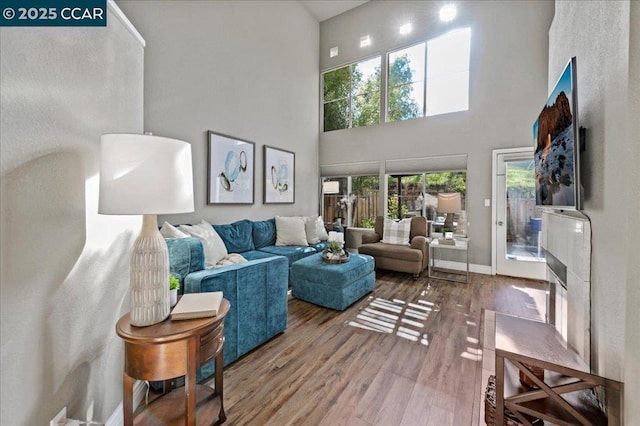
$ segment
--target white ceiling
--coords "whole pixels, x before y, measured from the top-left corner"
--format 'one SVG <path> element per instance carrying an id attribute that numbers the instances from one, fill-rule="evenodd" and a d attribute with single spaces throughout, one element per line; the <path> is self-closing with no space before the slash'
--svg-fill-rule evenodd
<path id="1" fill-rule="evenodd" d="M 299 0 L 302 5 L 307 8 L 312 15 L 320 22 L 338 15 L 363 4 L 370 0 Z"/>

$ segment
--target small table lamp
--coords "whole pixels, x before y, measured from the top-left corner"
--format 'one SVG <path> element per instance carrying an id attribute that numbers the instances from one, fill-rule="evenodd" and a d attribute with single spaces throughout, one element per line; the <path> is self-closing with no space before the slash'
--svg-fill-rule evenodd
<path id="1" fill-rule="evenodd" d="M 339 192 L 339 182 L 337 181 L 326 181 L 322 183 L 323 190 L 323 194 L 338 194 Z"/>
<path id="2" fill-rule="evenodd" d="M 454 213 L 458 213 L 462 210 L 461 203 L 461 198 L 460 193 L 438 193 L 437 211 L 440 213 L 446 213 L 446 216 L 444 224 L 444 228 L 453 228 Z"/>
<path id="3" fill-rule="evenodd" d="M 186 142 L 157 136 L 134 134 L 106 134 L 101 137 L 101 153 L 99 203 L 98 213 L 113 215 L 143 215 L 142 229 L 134 244 L 131 259 L 130 281 L 131 289 L 130 312 L 131 326 L 148 326 L 162 321 L 169 316 L 169 272 L 168 249 L 165 241 L 158 229 L 156 214 L 186 213 L 194 211 L 191 145 Z"/>

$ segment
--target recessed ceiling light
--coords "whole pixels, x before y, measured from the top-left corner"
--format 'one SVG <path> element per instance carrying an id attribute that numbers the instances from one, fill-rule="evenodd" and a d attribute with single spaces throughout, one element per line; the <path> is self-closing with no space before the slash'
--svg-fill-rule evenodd
<path id="1" fill-rule="evenodd" d="M 440 20 L 444 22 L 449 22 L 456 18 L 457 13 L 457 9 L 455 5 L 453 4 L 447 4 L 443 6 L 442 6 L 439 13 L 440 19 Z"/>
<path id="2" fill-rule="evenodd" d="M 360 38 L 360 47 L 363 48 L 371 45 L 371 39 L 369 35 L 365 35 Z"/>
<path id="3" fill-rule="evenodd" d="M 412 30 L 412 25 L 410 22 L 400 26 L 399 31 L 400 34 L 403 35 L 409 34 Z"/>
<path id="4" fill-rule="evenodd" d="M 332 58 L 338 56 L 339 52 L 339 47 L 337 46 L 330 48 L 330 58 Z"/>

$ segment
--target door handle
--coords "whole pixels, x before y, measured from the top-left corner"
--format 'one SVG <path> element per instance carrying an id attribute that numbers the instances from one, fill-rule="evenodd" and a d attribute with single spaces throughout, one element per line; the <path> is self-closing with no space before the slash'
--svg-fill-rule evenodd
<path id="1" fill-rule="evenodd" d="M 503 226 L 503 221 L 498 221 L 497 225 L 498 223 L 498 226 Z"/>

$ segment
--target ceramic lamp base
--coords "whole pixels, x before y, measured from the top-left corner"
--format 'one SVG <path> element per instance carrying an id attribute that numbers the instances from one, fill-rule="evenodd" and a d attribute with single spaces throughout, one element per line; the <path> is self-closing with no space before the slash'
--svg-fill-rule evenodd
<path id="1" fill-rule="evenodd" d="M 130 317 L 131 325 L 140 327 L 156 324 L 166 319 L 170 314 L 169 299 L 169 268 L 168 249 L 165 241 L 158 229 L 156 215 L 144 215 L 142 229 L 140 234 L 134 243 L 131 260 L 130 285 L 131 283 Z"/>

